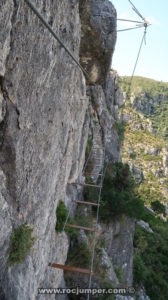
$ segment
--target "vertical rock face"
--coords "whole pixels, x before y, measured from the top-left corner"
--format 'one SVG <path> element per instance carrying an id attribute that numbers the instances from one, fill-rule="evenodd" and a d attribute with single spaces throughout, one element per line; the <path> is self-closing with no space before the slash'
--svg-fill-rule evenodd
<path id="1" fill-rule="evenodd" d="M 134 226 L 134 221 L 129 218 L 125 216 L 121 216 L 121 218 L 117 220 L 117 219 L 112 220 L 112 221 L 109 226 L 105 226 L 103 229 L 102 236 L 104 236 L 106 240 L 106 248 L 107 254 L 111 257 L 114 268 L 115 269 L 120 269 L 121 275 L 121 282 L 123 286 L 132 286 L 133 280 L 133 248 Z"/>
<path id="2" fill-rule="evenodd" d="M 85 156 L 85 150 L 89 130 L 93 135 L 94 143 L 99 145 L 98 155 L 103 156 L 103 145 L 105 141 L 107 158 L 111 161 L 120 160 L 120 151 L 119 140 L 115 124 L 118 118 L 118 106 L 122 104 L 117 93 L 115 76 L 112 72 L 108 73 L 116 39 L 116 12 L 112 4 L 106 0 L 95 1 L 91 0 L 34 1 L 39 10 L 72 53 L 79 61 L 79 52 L 82 65 L 88 72 L 92 80 L 98 86 L 89 86 L 86 93 L 86 88 L 84 76 L 68 55 L 52 37 L 23 1 L 2 0 L 0 6 L 0 224 L 1 228 L 0 237 L 0 299 L 16 300 L 55 299 L 55 296 L 37 296 L 38 287 L 59 287 L 63 281 L 63 273 L 59 270 L 52 270 L 48 268 L 48 263 L 54 261 L 65 264 L 68 248 L 68 240 L 65 234 L 56 235 L 55 231 L 57 202 L 61 199 L 68 205 L 82 190 L 73 184 L 81 177 Z M 110 257 L 114 258 L 113 264 L 120 264 L 118 252 L 122 253 L 121 268 L 126 260 L 130 263 L 125 269 L 124 278 L 128 275 L 127 283 L 131 283 L 131 258 L 127 253 L 122 254 L 123 249 L 127 246 L 126 238 L 122 235 L 122 230 L 126 234 L 133 234 L 133 225 L 127 220 L 125 229 L 113 221 L 109 230 L 106 227 L 108 238 L 108 247 L 104 253 L 104 257 L 111 267 L 110 275 L 118 282 L 112 264 L 110 265 Z M 8 266 L 8 251 L 11 231 L 23 222 L 32 225 L 35 241 L 32 251 L 23 264 Z M 115 234 L 117 225 L 121 236 L 120 241 Z M 128 248 L 130 252 L 132 241 L 130 236 Z M 92 103 L 88 109 L 88 96 Z M 113 241 L 115 245 L 115 250 L 110 246 Z M 82 32 L 80 32 L 80 17 L 82 26 Z M 91 117 L 89 129 L 89 117 L 88 110 Z"/>
<path id="3" fill-rule="evenodd" d="M 10 48 L 10 33 L 12 25 L 12 17 L 14 8 L 14 4 L 12 0 L 7 1 L 3 0 L 0 5 L 0 19 L 1 23 L 0 30 L 0 76 L 3 76 L 5 73 L 5 65 L 6 59 L 8 55 Z"/>
<path id="4" fill-rule="evenodd" d="M 119 78 L 118 74 L 115 70 L 111 69 L 108 74 L 105 82 L 103 86 L 104 91 L 107 103 L 107 105 L 113 114 L 115 111 L 115 106 L 122 106 L 124 102 L 123 92 L 122 91 L 119 87 L 118 82 L 118 78 Z"/>
<path id="5" fill-rule="evenodd" d="M 93 83 L 102 84 L 105 80 L 110 67 L 111 60 L 115 45 L 116 39 L 116 11 L 113 5 L 107 0 L 80 0 L 80 8 L 81 28 L 82 32 L 81 33 L 82 38 L 80 48 L 80 58 L 82 66 L 86 69 Z"/>
<path id="6" fill-rule="evenodd" d="M 114 94 L 112 98 L 107 100 L 103 89 L 102 86 L 94 86 L 96 87 L 91 87 L 87 90 L 89 91 L 92 103 L 92 110 L 91 112 L 93 116 L 92 119 L 93 124 L 93 128 L 97 127 L 99 126 L 102 132 L 103 142 L 102 146 L 104 147 L 104 143 L 105 143 L 106 153 L 107 158 L 112 161 L 116 161 L 120 160 L 120 150 L 119 139 L 115 125 L 117 120 L 117 113 L 114 113 L 114 108 L 112 105 L 112 110 L 110 110 L 107 104 L 107 102 L 113 102 L 114 100 Z M 96 126 L 94 126 L 94 122 L 98 122 Z M 118 105 L 115 106 L 118 108 Z M 93 132 L 94 134 L 94 129 Z M 96 136 L 96 131 L 95 134 Z"/>
<path id="7" fill-rule="evenodd" d="M 0 5 L 0 55 L 1 59 L 0 64 L 1 85 L 0 92 L 0 175 L 1 179 L 0 200 L 0 222 L 1 226 L 0 255 L 1 272 L 0 277 L 0 286 L 7 299 L 34 299 L 48 269 L 48 265 L 56 251 L 55 225 L 56 221 L 56 207 L 59 199 L 64 199 L 66 187 L 71 171 L 72 165 L 76 164 L 72 180 L 76 180 L 84 160 L 84 147 L 81 148 L 81 144 L 85 146 L 87 137 L 87 133 L 83 136 L 83 128 L 85 120 L 85 114 L 88 103 L 85 94 L 85 80 L 80 71 L 65 52 L 44 27 L 23 1 L 7 1 L 3 0 Z M 34 1 L 46 19 L 52 26 L 54 31 L 57 32 L 67 47 L 78 57 L 80 37 L 80 23 L 78 9 L 78 3 L 74 1 L 41 1 Z M 12 229 L 26 222 L 34 228 L 35 243 L 31 254 L 23 264 L 11 267 L 7 263 L 7 250 Z M 55 271 L 56 276 L 54 286 L 58 286 L 62 276 Z M 59 257 L 63 264 L 66 258 L 66 251 Z M 85 97 L 85 101 L 81 99 Z"/>

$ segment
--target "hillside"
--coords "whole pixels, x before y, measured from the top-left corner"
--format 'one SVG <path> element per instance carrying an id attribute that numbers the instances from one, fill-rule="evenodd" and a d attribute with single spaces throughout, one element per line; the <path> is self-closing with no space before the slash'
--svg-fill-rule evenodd
<path id="1" fill-rule="evenodd" d="M 167 191 L 168 177 L 168 151 L 167 146 L 168 114 L 166 118 L 168 111 L 168 83 L 162 83 L 149 79 L 138 77 L 134 78 L 131 90 L 131 94 L 129 98 L 128 92 L 130 79 L 129 77 L 124 77 L 120 79 L 120 85 L 124 93 L 125 99 L 125 103 L 120 112 L 124 134 L 122 152 L 122 158 L 124 162 L 129 162 L 136 178 L 137 183 L 139 183 L 138 190 L 142 195 L 147 205 L 149 205 L 154 201 L 158 200 L 166 204 L 168 201 Z"/>
<path id="2" fill-rule="evenodd" d="M 141 77 L 134 78 L 131 90 L 129 89 L 130 77 L 122 77 L 120 80 L 120 86 L 123 92 L 124 98 L 124 104 L 120 110 L 120 121 L 118 124 L 122 146 L 122 161 L 129 164 L 135 179 L 137 192 L 148 208 L 152 209 L 151 214 L 143 215 L 142 222 L 138 222 L 135 228 L 134 245 L 134 286 L 144 286 L 147 293 L 151 300 L 155 300 L 159 299 L 166 300 L 168 292 L 168 286 L 166 280 L 168 273 L 168 224 L 167 220 L 168 210 L 168 150 L 167 146 L 168 140 L 168 84 Z"/>
<path id="3" fill-rule="evenodd" d="M 156 134 L 160 136 L 164 139 L 167 144 L 168 142 L 168 83 L 157 81 L 151 79 L 140 77 L 134 77 L 131 88 L 131 96 L 130 101 L 127 101 L 127 106 L 129 102 L 133 108 L 137 111 L 143 113 L 146 118 L 149 117 L 152 122 L 152 126 Z M 130 81 L 130 77 L 120 77 L 120 83 L 122 90 L 128 94 L 129 92 Z"/>

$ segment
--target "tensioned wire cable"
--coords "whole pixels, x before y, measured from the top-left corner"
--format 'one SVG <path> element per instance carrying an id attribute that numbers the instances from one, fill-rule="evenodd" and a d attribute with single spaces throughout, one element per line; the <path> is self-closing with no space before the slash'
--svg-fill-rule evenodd
<path id="1" fill-rule="evenodd" d="M 90 83 L 94 84 L 91 79 L 89 75 L 86 70 L 85 70 L 74 56 L 70 51 L 64 44 L 58 36 L 53 30 L 52 28 L 45 19 L 39 11 L 32 2 L 31 0 L 24 0 L 31 9 L 49 31 L 52 35 L 59 43 L 64 49 L 72 59 L 82 71 L 86 76 Z"/>
<path id="2" fill-rule="evenodd" d="M 132 84 L 133 78 L 135 74 L 135 72 L 137 65 L 139 59 L 143 44 L 145 42 L 146 34 L 147 27 L 145 27 L 145 31 L 144 31 L 142 39 L 140 45 L 138 53 L 135 64 L 133 70 L 130 82 L 129 92 L 130 92 Z"/>
<path id="3" fill-rule="evenodd" d="M 144 27 L 144 25 L 139 25 L 139 26 L 127 28 L 125 29 L 120 29 L 116 31 L 118 32 L 122 32 L 135 29 L 139 29 Z"/>

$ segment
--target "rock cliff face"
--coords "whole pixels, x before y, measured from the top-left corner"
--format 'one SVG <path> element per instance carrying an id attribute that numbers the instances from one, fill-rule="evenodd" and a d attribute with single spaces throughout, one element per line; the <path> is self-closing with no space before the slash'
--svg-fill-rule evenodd
<path id="1" fill-rule="evenodd" d="M 1 78 L 0 85 L 1 113 L 0 136 L 0 174 L 1 178 L 0 191 L 1 195 L 0 216 L 1 231 L 0 242 L 1 287 L 7 299 L 35 299 L 37 288 L 41 285 L 48 270 L 48 264 L 56 253 L 58 245 L 58 239 L 55 232 L 57 200 L 65 198 L 66 186 L 69 180 L 76 180 L 81 171 L 84 161 L 85 146 L 87 139 L 87 131 L 84 135 L 85 125 L 85 113 L 88 105 L 88 101 L 85 92 L 85 81 L 83 75 L 61 47 L 52 37 L 23 1 L 3 1 L 0 5 L 0 41 L 0 72 Z M 67 47 L 78 57 L 80 42 L 80 24 L 78 3 L 74 1 L 38 1 L 36 3 L 39 9 L 61 38 Z M 26 260 L 24 264 L 12 267 L 7 264 L 9 242 L 11 231 L 20 224 L 26 222 L 32 226 L 35 238 L 35 243 L 31 254 Z M 66 258 L 67 242 L 65 238 L 62 249 L 57 256 L 63 264 Z M 55 271 L 55 286 L 61 282 L 61 272 Z"/>
<path id="2" fill-rule="evenodd" d="M 90 0 L 81 0 L 80 3 L 81 33 L 81 42 L 80 49 L 81 63 L 88 73 L 93 83 L 100 84 L 104 83 L 108 73 L 110 66 L 112 56 L 111 55 L 114 50 L 116 39 L 116 11 L 113 5 L 107 0 L 96 0 L 98 1 Z"/>
<path id="3" fill-rule="evenodd" d="M 52 27 L 58 34 L 64 43 L 88 72 L 91 78 L 97 85 L 87 87 L 84 76 L 79 69 L 60 46 L 52 37 L 23 1 L 3 0 L 0 6 L 0 174 L 0 264 L 1 268 L 0 279 L 0 299 L 18 300 L 39 299 L 55 299 L 55 295 L 37 295 L 38 287 L 64 287 L 63 271 L 48 268 L 48 263 L 54 261 L 64 264 L 66 260 L 69 244 L 68 237 L 63 233 L 58 235 L 55 230 L 56 220 L 56 207 L 61 198 L 68 208 L 72 200 L 76 199 L 81 192 L 81 188 L 74 183 L 80 180 L 85 159 L 85 152 L 88 135 L 92 135 L 94 143 L 99 144 L 99 156 L 102 157 L 104 141 L 106 145 L 106 157 L 108 161 L 120 161 L 120 143 L 116 123 L 118 119 L 118 108 L 122 103 L 122 98 L 117 86 L 117 77 L 115 73 L 109 70 L 116 39 L 116 12 L 112 4 L 106 0 L 94 1 L 90 0 L 52 1 L 33 1 Z M 130 285 L 132 281 L 132 241 L 134 226 L 127 217 L 125 221 L 126 235 L 129 231 L 130 238 L 127 242 L 123 234 L 123 226 L 118 220 L 113 222 L 109 228 L 103 228 L 108 236 L 108 249 L 104 249 L 104 255 L 111 264 L 110 281 L 118 282 L 114 268 L 115 264 L 124 269 L 123 282 Z M 35 241 L 32 251 L 23 264 L 9 266 L 7 261 L 10 238 L 12 231 L 23 223 L 29 224 L 33 229 Z M 113 250 L 111 246 L 113 241 L 116 246 Z"/>

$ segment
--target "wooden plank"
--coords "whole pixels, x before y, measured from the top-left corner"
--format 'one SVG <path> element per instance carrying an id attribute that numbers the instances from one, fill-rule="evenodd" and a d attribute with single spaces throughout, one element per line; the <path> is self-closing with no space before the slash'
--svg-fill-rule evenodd
<path id="1" fill-rule="evenodd" d="M 100 185 L 97 185 L 85 183 L 75 183 L 79 185 L 80 185 L 93 187 L 100 188 Z"/>
<path id="2" fill-rule="evenodd" d="M 94 187 L 99 188 L 101 187 L 98 185 L 96 185 L 84 183 L 83 185 L 86 186 Z"/>
<path id="3" fill-rule="evenodd" d="M 98 204 L 96 203 L 85 201 L 76 200 L 75 203 L 79 204 L 90 205 L 98 206 Z"/>
<path id="4" fill-rule="evenodd" d="M 84 227 L 79 225 L 71 224 L 66 224 L 66 227 L 72 228 L 85 230 L 88 231 L 94 232 L 96 230 L 94 228 Z"/>
<path id="5" fill-rule="evenodd" d="M 102 176 L 104 174 L 98 173 L 100 174 L 93 173 L 89 173 L 85 172 L 87 173 L 84 172 L 84 175 L 89 176 Z"/>
<path id="6" fill-rule="evenodd" d="M 84 269 L 71 266 L 67 265 L 65 265 L 54 263 L 52 264 L 50 263 L 47 265 L 53 268 L 56 268 L 66 271 L 81 273 L 83 274 L 90 275 L 91 271 L 88 269 Z"/>

